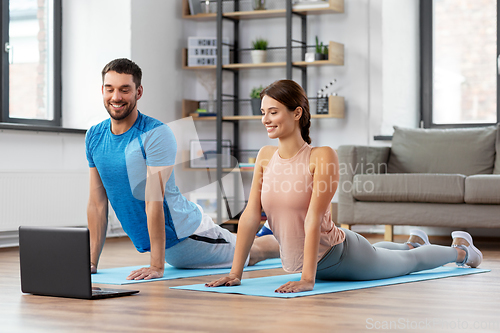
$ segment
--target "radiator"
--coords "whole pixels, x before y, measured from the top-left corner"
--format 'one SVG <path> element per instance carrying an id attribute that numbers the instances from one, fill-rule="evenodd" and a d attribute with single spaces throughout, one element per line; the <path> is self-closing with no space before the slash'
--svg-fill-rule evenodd
<path id="1" fill-rule="evenodd" d="M 87 226 L 86 212 L 89 190 L 88 170 L 66 171 L 0 171 L 0 232 L 7 232 L 16 231 L 20 225 L 34 226 Z"/>

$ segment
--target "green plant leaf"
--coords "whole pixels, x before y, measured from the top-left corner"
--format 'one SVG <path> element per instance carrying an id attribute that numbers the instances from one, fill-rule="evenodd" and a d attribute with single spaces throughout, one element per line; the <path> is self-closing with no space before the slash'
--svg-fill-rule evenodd
<path id="1" fill-rule="evenodd" d="M 324 45 L 323 48 L 322 52 L 324 55 L 328 55 L 328 45 Z"/>
<path id="2" fill-rule="evenodd" d="M 261 38 L 257 38 L 256 40 L 252 42 L 253 49 L 258 50 L 267 50 L 268 42 L 267 40 Z"/>
<path id="3" fill-rule="evenodd" d="M 260 99 L 260 95 L 261 91 L 265 88 L 261 85 L 258 87 L 256 87 L 252 88 L 250 95 L 250 98 L 255 98 Z"/>

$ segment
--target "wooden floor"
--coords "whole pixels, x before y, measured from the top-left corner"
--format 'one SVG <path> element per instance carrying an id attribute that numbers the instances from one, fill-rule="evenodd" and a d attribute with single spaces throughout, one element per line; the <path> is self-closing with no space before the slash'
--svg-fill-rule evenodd
<path id="1" fill-rule="evenodd" d="M 483 252 L 485 258 L 481 267 L 491 269 L 489 273 L 449 278 L 367 289 L 289 299 L 280 299 L 168 289 L 173 286 L 207 282 L 213 277 L 203 277 L 145 283 L 133 285 L 141 292 L 134 296 L 92 301 L 38 296 L 22 294 L 20 289 L 18 249 L 0 249 L 0 332 L 244 332 L 337 332 L 382 331 L 384 327 L 394 331 L 435 332 L 500 332 L 500 242 L 486 239 L 474 242 Z M 99 268 L 106 268 L 145 264 L 149 263 L 149 255 L 137 253 L 127 238 L 107 240 Z M 284 274 L 281 269 L 245 273 L 244 278 Z M 448 240 L 430 238 L 432 242 L 449 244 Z M 366 237 L 372 242 L 381 240 L 373 237 Z"/>

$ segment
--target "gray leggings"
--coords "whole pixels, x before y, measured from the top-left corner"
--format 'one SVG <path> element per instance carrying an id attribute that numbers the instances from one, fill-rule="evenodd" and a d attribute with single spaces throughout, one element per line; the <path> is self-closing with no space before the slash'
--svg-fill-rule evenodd
<path id="1" fill-rule="evenodd" d="M 422 246 L 411 250 L 406 244 L 383 242 L 372 245 L 362 236 L 349 230 L 343 229 L 346 237 L 344 242 L 332 247 L 318 263 L 316 278 L 322 280 L 372 280 L 388 278 L 410 274 L 410 273 L 434 268 L 457 260 L 457 252 L 454 248 L 435 245 Z"/>

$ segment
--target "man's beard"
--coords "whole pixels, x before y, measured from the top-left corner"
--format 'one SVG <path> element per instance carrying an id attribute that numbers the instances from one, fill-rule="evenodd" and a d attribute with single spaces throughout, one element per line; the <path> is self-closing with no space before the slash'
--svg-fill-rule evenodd
<path id="1" fill-rule="evenodd" d="M 135 99 L 133 104 L 127 104 L 126 108 L 121 112 L 123 113 L 116 114 L 110 102 L 108 102 L 105 106 L 106 109 L 111 118 L 118 121 L 122 120 L 128 117 L 132 112 L 136 106 L 137 102 Z"/>

